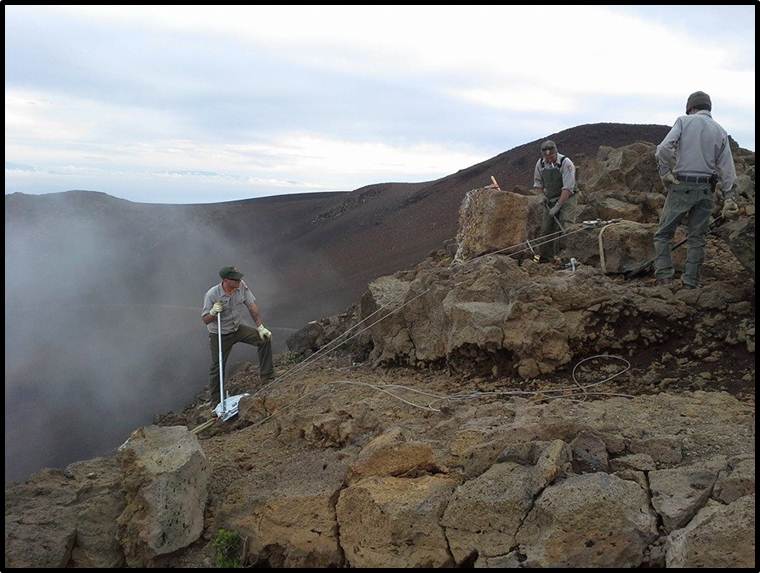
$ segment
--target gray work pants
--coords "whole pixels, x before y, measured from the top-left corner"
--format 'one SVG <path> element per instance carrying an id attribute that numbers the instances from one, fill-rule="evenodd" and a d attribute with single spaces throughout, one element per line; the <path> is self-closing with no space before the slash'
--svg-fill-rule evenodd
<path id="1" fill-rule="evenodd" d="M 262 379 L 272 378 L 274 374 L 272 355 L 271 341 L 262 339 L 256 329 L 246 325 L 241 325 L 236 332 L 222 335 L 222 344 L 223 364 L 225 371 L 228 357 L 235 343 L 241 342 L 258 347 L 259 371 Z M 209 373 L 209 386 L 212 398 L 219 395 L 219 359 L 218 334 L 209 332 L 209 339 L 212 361 Z"/>
<path id="2" fill-rule="evenodd" d="M 710 183 L 700 184 L 682 182 L 670 188 L 661 215 L 658 229 L 654 236 L 655 258 L 654 266 L 656 279 L 673 279 L 674 271 L 671 255 L 672 242 L 677 226 L 683 222 L 687 225 L 687 256 L 682 278 L 684 284 L 694 287 L 698 286 L 705 250 L 706 238 L 713 206 L 713 195 Z"/>

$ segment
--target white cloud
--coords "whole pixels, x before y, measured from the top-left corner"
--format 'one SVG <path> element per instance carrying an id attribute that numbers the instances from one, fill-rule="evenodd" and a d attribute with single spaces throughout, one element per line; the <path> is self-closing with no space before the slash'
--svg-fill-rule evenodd
<path id="1" fill-rule="evenodd" d="M 706 37 L 683 25 L 678 27 L 618 8 L 599 6 L 202 6 L 12 6 L 7 14 L 47 15 L 49 27 L 63 14 L 100 29 L 149 33 L 152 39 L 171 33 L 171 41 L 236 48 L 235 57 L 221 63 L 212 81 L 177 52 L 167 61 L 157 52 L 147 66 L 144 57 L 128 58 L 142 47 L 104 44 L 95 54 L 79 45 L 67 47 L 65 63 L 98 77 L 87 96 L 74 96 L 64 88 L 35 88 L 6 75 L 6 182 L 58 175 L 68 181 L 97 179 L 107 173 L 125 180 L 203 184 L 278 190 L 350 189 L 382 181 L 419 181 L 433 179 L 484 160 L 504 149 L 485 148 L 472 133 L 485 134 L 491 140 L 506 127 L 505 139 L 521 143 L 583 123 L 602 121 L 672 125 L 689 93 L 701 89 L 711 94 L 716 118 L 745 146 L 754 147 L 754 61 L 735 57 L 747 47 L 747 37 Z M 462 144 L 434 139 L 411 114 L 406 126 L 400 119 L 407 112 L 398 94 L 424 94 L 452 114 L 439 120 L 449 134 L 461 129 Z M 392 117 L 394 138 L 341 136 L 339 125 L 350 123 L 339 105 L 319 99 L 340 92 L 342 78 L 349 81 L 353 125 L 367 125 L 367 133 L 387 133 L 384 117 Z M 263 77 L 245 75 L 245 54 L 255 54 L 265 71 L 276 56 L 277 72 L 310 68 L 309 79 L 284 86 Z M 366 116 L 365 85 L 397 90 L 398 110 Z M 326 112 L 318 123 L 294 116 L 287 131 L 265 115 L 270 109 L 277 118 L 287 117 L 292 102 L 301 113 Z M 96 89 L 138 91 L 141 104 L 119 105 Z M 314 96 L 310 81 L 325 70 L 336 84 Z M 264 98 L 262 109 L 243 107 L 248 96 Z M 232 113 L 240 121 L 231 128 L 213 123 L 218 119 L 229 124 Z M 474 125 L 458 125 L 457 109 Z M 161 104 L 149 101 L 153 92 L 162 94 Z M 496 115 L 503 118 L 498 126 L 485 124 Z M 125 56 L 123 70 L 111 66 Z M 111 83 L 123 71 L 117 88 Z"/>
<path id="2" fill-rule="evenodd" d="M 71 142 L 84 146 L 105 141 L 134 141 L 140 138 L 162 136 L 181 132 L 187 129 L 177 116 L 165 111 L 160 112 L 148 107 L 119 105 L 93 98 L 83 98 L 60 92 L 13 88 L 5 88 L 5 137 L 6 145 L 16 142 L 41 141 L 50 143 L 67 144 Z"/>
<path id="3" fill-rule="evenodd" d="M 576 99 L 556 92 L 552 93 L 542 88 L 532 88 L 528 86 L 514 86 L 506 85 L 497 89 L 482 88 L 464 89 L 450 89 L 446 91 L 449 95 L 478 104 L 494 108 L 518 112 L 533 112 L 549 115 L 569 113 L 577 109 L 578 105 Z"/>
<path id="4" fill-rule="evenodd" d="M 521 111 L 534 109 L 533 99 L 565 109 L 582 95 L 651 95 L 684 97 L 696 89 L 710 90 L 723 102 L 754 109 L 754 70 L 729 71 L 743 39 L 733 44 L 687 33 L 614 8 L 599 6 L 430 6 L 192 6 L 184 7 L 162 6 L 80 6 L 49 8 L 70 11 L 87 17 L 157 29 L 191 32 L 200 36 L 232 38 L 286 55 L 301 63 L 362 75 L 410 78 L 422 74 L 457 75 L 462 78 L 453 85 L 441 86 L 442 94 L 453 94 L 478 103 Z M 691 88 L 692 77 L 709 86 Z M 497 95 L 511 92 L 516 95 L 505 99 Z"/>
<path id="5" fill-rule="evenodd" d="M 157 187 L 165 180 L 201 182 L 258 188 L 302 190 L 349 190 L 371 183 L 393 180 L 425 180 L 438 178 L 454 170 L 487 159 L 485 153 L 468 147 L 429 143 L 392 144 L 371 140 L 353 141 L 309 132 L 260 134 L 240 143 L 219 143 L 199 135 L 196 139 L 167 137 L 168 133 L 184 133 L 175 118 L 137 107 L 125 108 L 63 95 L 29 91 L 6 90 L 6 160 L 11 164 L 6 169 L 6 183 L 32 179 L 33 174 L 45 181 L 56 175 L 75 188 L 77 178 L 90 182 L 99 178 L 119 176 L 123 179 L 154 179 Z M 151 125 L 145 134 L 134 126 Z M 13 164 L 28 166 L 26 170 L 14 169 Z"/>
<path id="6" fill-rule="evenodd" d="M 15 139 L 33 140 L 46 139 L 60 140 L 81 139 L 89 135 L 90 129 L 84 123 L 67 121 L 68 115 L 53 102 L 48 94 L 37 92 L 13 90 L 5 90 L 5 138 L 6 144 Z"/>

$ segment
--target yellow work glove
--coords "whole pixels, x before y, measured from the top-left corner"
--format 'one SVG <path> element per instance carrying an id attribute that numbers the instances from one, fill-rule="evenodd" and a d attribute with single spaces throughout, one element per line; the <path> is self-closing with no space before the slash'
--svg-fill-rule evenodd
<path id="1" fill-rule="evenodd" d="M 667 187 L 678 184 L 679 182 L 678 180 L 672 172 L 673 171 L 669 171 L 660 177 L 664 185 Z"/>
<path id="2" fill-rule="evenodd" d="M 220 301 L 216 301 L 213 305 L 209 313 L 210 315 L 215 316 L 221 313 L 223 309 L 224 304 Z"/>
<path id="3" fill-rule="evenodd" d="M 721 214 L 725 219 L 732 219 L 739 215 L 739 211 L 738 206 L 734 199 L 730 198 L 726 198 L 724 202 Z"/>
<path id="4" fill-rule="evenodd" d="M 267 340 L 271 339 L 271 332 L 262 324 L 257 327 L 258 332 L 260 336 L 263 340 Z"/>

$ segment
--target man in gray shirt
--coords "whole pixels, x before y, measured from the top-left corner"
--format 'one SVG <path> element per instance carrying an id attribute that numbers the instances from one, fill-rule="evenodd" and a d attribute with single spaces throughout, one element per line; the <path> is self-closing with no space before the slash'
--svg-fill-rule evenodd
<path id="1" fill-rule="evenodd" d="M 208 330 L 212 361 L 209 373 L 209 385 L 212 400 L 219 391 L 219 360 L 217 315 L 220 315 L 221 323 L 223 366 L 225 366 L 233 345 L 238 342 L 258 346 L 260 378 L 266 383 L 274 378 L 271 343 L 271 332 L 264 327 L 253 294 L 243 280 L 243 274 L 233 266 L 223 267 L 219 272 L 222 281 L 208 290 L 204 297 L 202 313 L 201 317 Z M 246 308 L 258 328 L 253 328 L 241 323 L 242 313 Z"/>
<path id="2" fill-rule="evenodd" d="M 721 214 L 726 218 L 734 218 L 738 213 L 735 188 L 736 174 L 727 133 L 711 116 L 711 101 L 708 94 L 698 91 L 689 96 L 686 106 L 686 115 L 679 117 L 666 137 L 657 147 L 655 152 L 659 173 L 668 192 L 654 240 L 655 252 L 655 276 L 658 284 L 668 285 L 673 282 L 674 272 L 671 256 L 671 245 L 677 226 L 682 222 L 687 223 L 687 258 L 681 280 L 684 288 L 694 288 L 698 286 L 713 203 L 713 195 L 716 184 L 719 180 L 725 195 L 724 205 Z"/>
<path id="3" fill-rule="evenodd" d="M 577 200 L 575 194 L 576 189 L 575 166 L 569 158 L 558 153 L 556 144 L 550 140 L 541 143 L 541 151 L 542 155 L 537 162 L 534 171 L 534 189 L 544 192 L 544 208 L 540 236 L 544 237 L 559 230 L 574 222 Z M 550 260 L 559 252 L 560 243 L 559 239 L 547 241 L 543 238 L 545 242 L 538 247 L 541 260 Z"/>

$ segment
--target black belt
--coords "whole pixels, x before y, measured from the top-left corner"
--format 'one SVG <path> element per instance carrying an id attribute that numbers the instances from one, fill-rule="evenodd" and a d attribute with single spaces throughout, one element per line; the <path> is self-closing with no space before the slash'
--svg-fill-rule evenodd
<path id="1" fill-rule="evenodd" d="M 710 183 L 712 179 L 712 176 L 694 176 L 676 175 L 676 178 L 680 181 L 690 183 Z"/>

